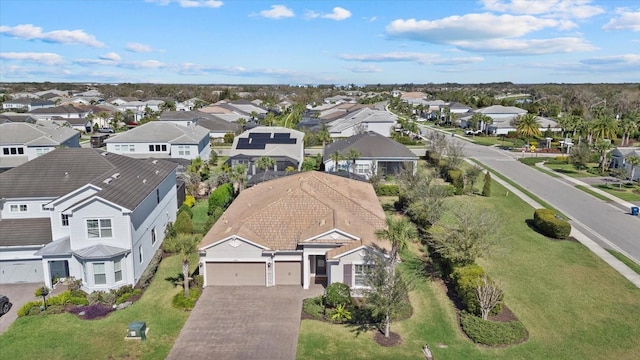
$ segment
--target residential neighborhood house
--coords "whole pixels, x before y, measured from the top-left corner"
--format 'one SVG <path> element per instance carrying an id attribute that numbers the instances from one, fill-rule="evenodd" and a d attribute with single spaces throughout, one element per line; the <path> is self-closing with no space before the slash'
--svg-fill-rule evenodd
<path id="1" fill-rule="evenodd" d="M 114 289 L 126 285 L 136 285 L 163 241 L 166 224 L 174 221 L 177 209 L 175 164 L 155 159 L 141 160 L 88 148 L 73 149 L 57 149 L 0 175 L 0 284 L 37 283 L 51 287 L 53 279 L 74 277 L 82 280 L 82 289 L 88 292 Z"/>
<path id="2" fill-rule="evenodd" d="M 626 169 L 627 173 L 627 177 L 632 181 L 636 181 L 640 180 L 640 164 L 633 165 L 627 161 L 629 157 L 634 156 L 640 157 L 640 147 L 617 147 L 610 152 L 610 168 L 616 169 L 621 168 Z"/>
<path id="3" fill-rule="evenodd" d="M 296 174 L 258 184 L 241 192 L 232 204 L 204 237 L 198 246 L 200 255 L 200 273 L 204 275 L 204 286 L 257 286 L 296 285 L 308 289 L 311 284 L 320 283 L 328 285 L 341 281 L 356 291 L 365 287 L 364 279 L 371 253 L 377 251 L 388 252 L 388 244 L 377 239 L 376 232 L 386 228 L 385 214 L 370 183 L 319 172 L 311 171 Z"/>

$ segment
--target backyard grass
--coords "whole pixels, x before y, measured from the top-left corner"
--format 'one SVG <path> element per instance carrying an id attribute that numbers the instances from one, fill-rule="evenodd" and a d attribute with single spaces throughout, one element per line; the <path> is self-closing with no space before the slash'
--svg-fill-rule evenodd
<path id="1" fill-rule="evenodd" d="M 640 193 L 634 192 L 632 191 L 635 189 L 638 187 L 628 187 L 622 186 L 621 188 L 617 185 L 596 185 L 596 187 L 602 190 L 623 200 L 631 202 L 636 201 L 640 201 Z"/>
<path id="2" fill-rule="evenodd" d="M 603 195 L 592 190 L 588 187 L 581 185 L 576 185 L 575 187 L 578 189 L 583 191 L 591 195 L 592 196 L 597 198 L 606 202 L 611 202 L 611 199 Z"/>
<path id="3" fill-rule="evenodd" d="M 202 199 L 196 201 L 195 205 L 191 209 L 193 214 L 192 221 L 193 225 L 194 233 L 204 234 L 205 226 L 208 219 L 208 199 Z"/>
<path id="4" fill-rule="evenodd" d="M 140 299 L 128 308 L 111 313 L 108 317 L 98 320 L 82 320 L 69 313 L 64 314 L 22 317 L 17 319 L 6 332 L 0 335 L 0 346 L 2 359 L 127 359 L 165 359 L 190 313 L 172 307 L 171 302 L 172 296 L 183 289 L 167 279 L 181 274 L 181 260 L 179 256 L 172 256 L 162 260 L 152 283 Z M 128 325 L 132 321 L 145 321 L 149 330 L 146 342 L 124 339 Z M 197 265 L 197 256 L 194 255 L 192 264 Z"/>
<path id="5" fill-rule="evenodd" d="M 494 256 L 479 261 L 489 275 L 505 284 L 505 303 L 523 323 L 529 331 L 529 339 L 525 343 L 504 348 L 490 348 L 473 344 L 459 330 L 454 309 L 444 289 L 437 283 L 423 276 L 418 277 L 410 294 L 414 315 L 406 320 L 392 324 L 391 330 L 401 335 L 403 341 L 399 346 L 389 348 L 381 347 L 373 340 L 372 331 L 361 332 L 351 326 L 333 325 L 313 320 L 302 320 L 297 352 L 299 359 L 425 359 L 420 348 L 429 343 L 435 359 L 637 359 L 640 352 L 640 343 L 636 340 L 640 331 L 640 291 L 599 258 L 577 242 L 551 240 L 531 230 L 525 222 L 532 218 L 533 209 L 515 196 L 505 196 L 506 189 L 493 181 L 491 198 L 476 196 L 454 198 L 450 201 L 479 202 L 486 208 L 497 212 L 501 218 L 509 219 L 500 231 L 499 247 Z M 403 271 L 409 271 L 418 260 L 418 246 L 414 245 L 411 252 L 403 254 Z"/>

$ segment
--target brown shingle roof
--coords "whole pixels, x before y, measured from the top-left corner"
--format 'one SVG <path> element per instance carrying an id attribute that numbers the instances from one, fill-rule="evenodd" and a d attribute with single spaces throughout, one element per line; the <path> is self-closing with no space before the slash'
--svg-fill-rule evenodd
<path id="1" fill-rule="evenodd" d="M 0 246 L 17 246 L 44 245 L 50 243 L 52 240 L 51 227 L 51 222 L 50 218 L 47 217 L 43 218 L 21 219 L 6 219 L 0 220 Z"/>
<path id="2" fill-rule="evenodd" d="M 375 243 L 382 247 L 386 247 L 384 243 L 380 243 L 375 234 L 377 230 L 385 228 L 385 215 L 372 186 L 368 183 L 319 172 L 306 172 L 262 183 L 242 192 L 200 242 L 199 247 L 204 248 L 230 236 L 236 235 L 264 246 L 272 250 L 295 250 L 299 243 L 318 235 L 336 229 L 359 238 L 358 245 Z M 350 241 L 335 241 L 341 244 Z"/>

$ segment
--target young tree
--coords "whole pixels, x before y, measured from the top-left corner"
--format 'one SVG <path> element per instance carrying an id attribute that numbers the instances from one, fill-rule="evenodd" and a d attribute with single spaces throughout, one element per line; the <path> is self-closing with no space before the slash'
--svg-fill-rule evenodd
<path id="1" fill-rule="evenodd" d="M 499 304 L 503 301 L 504 293 L 502 284 L 488 279 L 489 278 L 485 275 L 480 279 L 478 280 L 478 284 L 476 290 L 476 296 L 481 312 L 482 319 L 487 320 L 489 313 Z"/>
<path id="2" fill-rule="evenodd" d="M 467 191 L 472 193 L 476 190 L 474 188 L 478 177 L 482 171 L 479 167 L 475 166 L 471 166 L 465 170 L 464 175 L 465 186 L 467 190 Z"/>
<path id="3" fill-rule="evenodd" d="M 372 261 L 366 274 L 365 281 L 366 289 L 363 293 L 368 305 L 372 308 L 373 315 L 383 318 L 384 332 L 385 337 L 389 337 L 390 331 L 390 324 L 393 318 L 402 310 L 406 307 L 409 288 L 409 284 L 405 281 L 399 272 L 394 271 L 395 263 L 390 259 L 386 258 L 382 255 L 370 255 Z"/>
<path id="4" fill-rule="evenodd" d="M 263 182 L 266 178 L 266 175 L 269 169 L 274 167 L 276 161 L 272 158 L 267 156 L 262 156 L 256 161 L 255 165 L 257 168 L 265 170 L 264 171 L 263 178 Z"/>
<path id="5" fill-rule="evenodd" d="M 239 194 L 243 190 L 246 183 L 247 176 L 246 174 L 247 170 L 247 166 L 244 164 L 239 164 L 232 167 L 229 175 L 234 187 Z"/>
<path id="6" fill-rule="evenodd" d="M 350 160 L 349 171 L 349 177 L 351 177 L 351 173 L 355 171 L 355 168 L 356 162 L 360 157 L 361 156 L 359 152 L 358 151 L 354 149 L 350 149 L 347 154 L 347 159 Z"/>
<path id="7" fill-rule="evenodd" d="M 188 212 L 184 211 L 181 211 L 178 215 L 176 219 L 176 221 L 174 227 L 178 233 L 192 234 L 193 230 L 193 224 Z"/>
<path id="8" fill-rule="evenodd" d="M 631 165 L 630 174 L 630 180 L 633 181 L 635 176 L 635 171 L 638 166 L 640 166 L 640 156 L 635 155 L 631 155 L 626 158 L 626 163 L 630 165 Z"/>
<path id="9" fill-rule="evenodd" d="M 584 168 L 589 161 L 591 157 L 591 151 L 587 143 L 580 143 L 572 148 L 569 157 L 569 161 L 580 170 L 580 169 Z"/>
<path id="10" fill-rule="evenodd" d="M 474 262 L 477 258 L 489 255 L 494 250 L 501 223 L 497 215 L 493 212 L 475 203 L 459 204 L 452 209 L 452 221 L 440 221 L 431 228 L 428 241 L 441 256 L 455 264 L 466 265 Z"/>
<path id="11" fill-rule="evenodd" d="M 594 145 L 595 150 L 600 154 L 599 161 L 599 165 L 601 169 L 602 172 L 604 172 L 607 164 L 607 153 L 610 148 L 611 148 L 611 141 L 609 140 L 602 139 L 597 141 Z"/>
<path id="12" fill-rule="evenodd" d="M 449 167 L 453 169 L 458 168 L 462 162 L 465 155 L 464 150 L 465 145 L 461 142 L 457 141 L 448 141 L 446 149 L 447 158 L 449 163 Z"/>
<path id="13" fill-rule="evenodd" d="M 340 152 L 336 150 L 330 157 L 333 162 L 333 170 L 334 172 L 338 172 L 339 166 L 339 162 L 344 159 L 344 157 Z"/>
<path id="14" fill-rule="evenodd" d="M 489 197 L 491 196 L 491 183 L 492 181 L 491 176 L 489 171 L 487 170 L 484 177 L 484 183 L 482 191 L 482 196 Z"/>
<path id="15" fill-rule="evenodd" d="M 378 238 L 389 241 L 391 245 L 390 259 L 393 265 L 397 262 L 399 252 L 407 247 L 408 243 L 416 241 L 418 237 L 417 229 L 406 217 L 397 217 L 387 216 L 386 219 L 387 229 L 381 230 L 376 233 Z"/>
<path id="16" fill-rule="evenodd" d="M 190 234 L 179 233 L 176 237 L 165 239 L 164 248 L 169 252 L 179 254 L 182 258 L 183 285 L 185 298 L 190 297 L 189 284 L 189 258 L 197 249 L 197 245 L 199 241 L 198 237 Z"/>

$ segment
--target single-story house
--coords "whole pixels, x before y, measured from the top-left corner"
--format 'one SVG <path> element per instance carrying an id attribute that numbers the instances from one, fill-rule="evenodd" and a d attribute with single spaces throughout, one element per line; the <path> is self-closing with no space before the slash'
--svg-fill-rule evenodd
<path id="1" fill-rule="evenodd" d="M 303 159 L 304 161 L 304 133 L 299 131 L 282 127 L 270 127 L 258 126 L 246 131 L 235 137 L 227 162 L 232 167 L 239 164 L 243 164 L 247 166 L 248 175 L 253 176 L 260 170 L 256 168 L 256 162 L 259 158 L 264 156 L 272 158 L 275 162 L 275 166 L 268 170 L 280 171 L 284 170 L 288 167 L 292 167 L 296 170 L 301 170 Z"/>
<path id="2" fill-rule="evenodd" d="M 13 168 L 34 159 L 51 151 L 58 147 L 63 147 L 76 148 L 80 147 L 80 133 L 77 131 L 68 127 L 63 127 L 55 125 L 43 126 L 22 122 L 0 124 L 0 169 L 6 169 Z"/>
<path id="3" fill-rule="evenodd" d="M 336 138 L 343 138 L 367 131 L 373 131 L 389 138 L 397 122 L 397 116 L 390 112 L 366 108 L 362 108 L 353 112 L 346 113 L 341 117 L 332 121 L 327 124 L 329 128 L 330 136 Z"/>
<path id="4" fill-rule="evenodd" d="M 500 117 L 493 120 L 493 123 L 487 126 L 487 130 L 489 134 L 498 135 L 505 135 L 511 132 L 517 132 L 516 126 L 512 125 L 512 121 L 520 115 L 509 118 L 505 117 Z M 536 119 L 539 125 L 539 131 L 544 133 L 547 129 L 553 132 L 559 132 L 563 129 L 560 127 L 555 119 L 540 116 L 536 116 Z"/>
<path id="5" fill-rule="evenodd" d="M 372 131 L 369 131 L 364 133 L 352 136 L 348 138 L 336 141 L 326 146 L 323 160 L 326 172 L 349 171 L 368 178 L 373 174 L 386 175 L 394 175 L 400 172 L 403 168 L 408 167 L 415 171 L 417 168 L 417 162 L 419 157 L 405 146 L 389 138 Z M 359 155 L 354 164 L 351 162 L 354 160 L 348 158 L 349 154 L 354 149 Z M 337 165 L 334 154 L 339 153 L 340 155 Z"/>
<path id="6" fill-rule="evenodd" d="M 627 171 L 627 175 L 630 180 L 635 181 L 640 180 L 640 165 L 633 165 L 628 162 L 627 159 L 632 156 L 636 156 L 640 157 L 640 147 L 617 147 L 610 152 L 610 167 L 615 169 L 620 168 L 625 168 Z"/>
<path id="7" fill-rule="evenodd" d="M 357 290 L 365 286 L 364 279 L 370 259 L 369 252 L 376 251 L 388 252 L 390 245 L 378 239 L 376 232 L 386 228 L 385 215 L 371 183 L 346 178 L 320 172 L 311 171 L 296 174 L 261 183 L 242 191 L 198 245 L 200 256 L 200 273 L 204 275 L 204 286 L 256 286 L 297 285 L 307 289 L 313 283 L 331 284 L 337 282 L 342 282 Z"/>
<path id="8" fill-rule="evenodd" d="M 198 157 L 204 160 L 208 160 L 211 152 L 208 129 L 196 125 L 192 126 L 183 126 L 168 122 L 152 121 L 111 137 L 104 141 L 107 147 L 107 151 L 137 158 L 147 157 L 162 158 L 180 158 L 192 160 Z"/>
<path id="9" fill-rule="evenodd" d="M 51 287 L 52 279 L 73 277 L 82 280 L 82 289 L 88 292 L 115 289 L 125 285 L 136 285 L 163 241 L 167 223 L 175 221 L 177 206 L 175 164 L 155 159 L 135 159 L 90 148 L 57 149 L 0 175 L 0 284 L 23 283 L 39 283 Z"/>
<path id="10" fill-rule="evenodd" d="M 26 98 L 19 98 L 11 100 L 8 100 L 2 103 L 2 109 L 6 110 L 11 109 L 23 109 L 29 111 L 36 109 L 54 107 L 55 103 L 53 101 L 24 97 Z"/>

